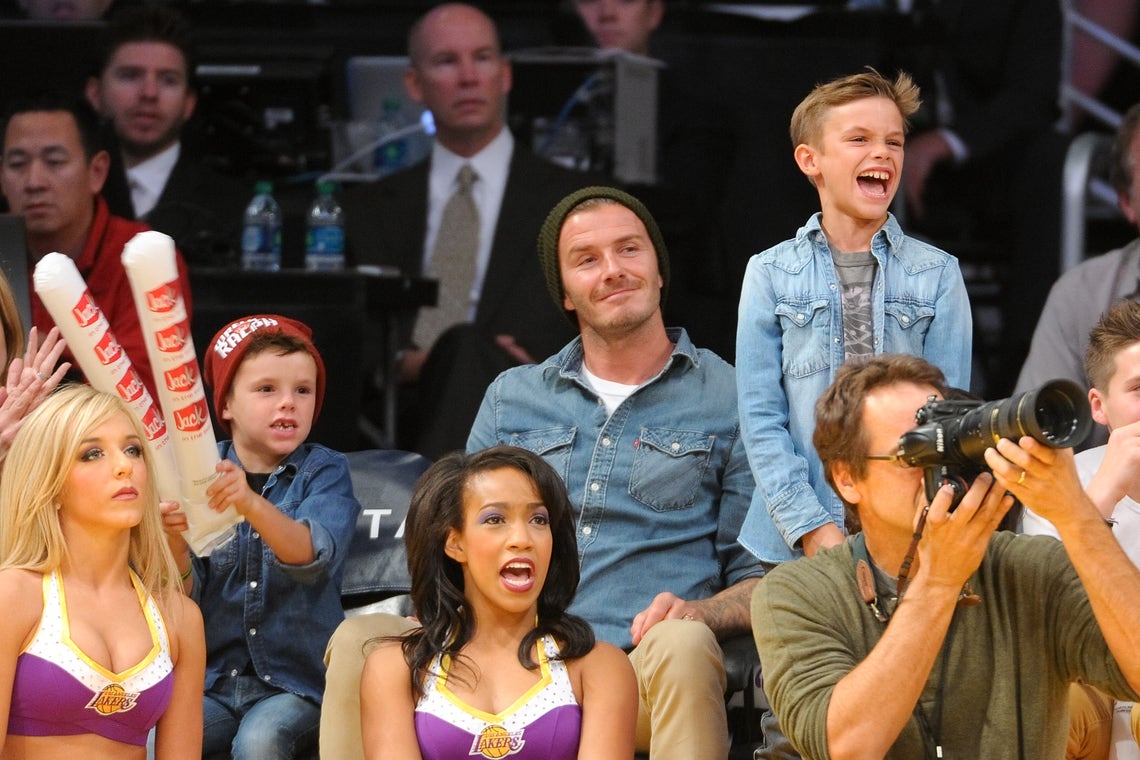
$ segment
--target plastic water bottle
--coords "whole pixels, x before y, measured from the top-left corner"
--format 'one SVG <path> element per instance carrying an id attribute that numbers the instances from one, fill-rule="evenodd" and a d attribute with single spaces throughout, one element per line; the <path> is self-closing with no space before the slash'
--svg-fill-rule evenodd
<path id="1" fill-rule="evenodd" d="M 378 173 L 382 176 L 389 174 L 407 166 L 409 146 L 407 138 L 400 138 L 389 142 L 383 143 L 377 147 L 374 157 L 374 163 Z M 379 123 L 377 132 L 379 137 L 383 137 L 396 131 L 405 126 L 401 114 L 401 101 L 395 97 L 389 97 L 384 99 L 383 108 L 383 114 Z"/>
<path id="2" fill-rule="evenodd" d="M 331 271 L 343 269 L 345 244 L 344 221 L 343 210 L 334 196 L 335 184 L 329 181 L 322 181 L 317 184 L 317 196 L 308 210 L 307 217 L 305 268 L 309 271 Z"/>
<path id="3" fill-rule="evenodd" d="M 273 186 L 270 181 L 259 181 L 255 187 L 255 194 L 245 211 L 242 238 L 242 268 L 246 270 L 263 271 L 278 271 L 281 265 L 281 237 L 282 215 L 280 207 L 272 196 Z"/>

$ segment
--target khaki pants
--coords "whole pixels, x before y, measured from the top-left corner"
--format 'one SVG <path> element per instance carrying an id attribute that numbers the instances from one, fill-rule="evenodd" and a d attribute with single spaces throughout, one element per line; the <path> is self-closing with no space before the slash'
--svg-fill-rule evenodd
<path id="1" fill-rule="evenodd" d="M 360 714 L 360 681 L 365 659 L 376 643 L 369 641 L 378 637 L 398 635 L 410 629 L 416 623 L 406 618 L 388 613 L 374 613 L 348 617 L 337 627 L 326 648 L 325 661 L 327 669 L 320 724 L 320 758 L 332 760 L 364 760 Z"/>
<path id="2" fill-rule="evenodd" d="M 1066 753 L 1066 760 L 1108 760 L 1111 743 L 1113 716 L 1113 700 L 1095 688 L 1075 681 L 1069 688 L 1070 730 Z"/>

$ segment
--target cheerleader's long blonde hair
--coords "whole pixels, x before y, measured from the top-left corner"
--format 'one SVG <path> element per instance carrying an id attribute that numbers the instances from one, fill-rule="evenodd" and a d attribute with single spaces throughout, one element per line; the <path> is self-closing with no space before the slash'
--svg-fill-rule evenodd
<path id="1" fill-rule="evenodd" d="M 142 426 L 119 397 L 79 384 L 68 384 L 60 387 L 27 417 L 14 439 L 0 475 L 0 569 L 19 568 L 47 574 L 61 567 L 67 557 L 67 546 L 60 525 L 56 504 L 85 437 L 117 413 L 125 414 L 143 444 L 147 479 L 144 495 L 146 506 L 142 520 L 131 529 L 129 563 L 149 593 L 156 597 L 165 611 L 171 609 L 172 596 L 181 593 L 178 570 L 165 538 L 159 506 L 153 454 Z"/>

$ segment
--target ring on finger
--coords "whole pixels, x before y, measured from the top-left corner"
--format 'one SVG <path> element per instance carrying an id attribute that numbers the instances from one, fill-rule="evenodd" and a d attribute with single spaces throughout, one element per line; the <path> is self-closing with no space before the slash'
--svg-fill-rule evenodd
<path id="1" fill-rule="evenodd" d="M 36 371 L 36 376 L 39 380 L 44 381 L 48 379 L 49 375 L 41 371 Z"/>
<path id="2" fill-rule="evenodd" d="M 1026 475 L 1026 471 L 1022 470 L 1017 482 L 1018 485 L 1022 485 L 1024 483 Z"/>

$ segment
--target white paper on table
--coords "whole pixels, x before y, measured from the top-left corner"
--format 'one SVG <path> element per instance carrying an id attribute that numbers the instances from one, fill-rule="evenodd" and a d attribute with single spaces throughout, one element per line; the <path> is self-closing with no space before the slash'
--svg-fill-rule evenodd
<path id="1" fill-rule="evenodd" d="M 218 451 L 192 338 L 190 322 L 179 280 L 173 239 L 158 231 L 145 231 L 134 236 L 124 247 L 122 261 L 130 283 L 157 389 L 181 477 L 181 504 L 190 525 L 186 539 L 196 554 L 203 556 L 232 538 L 234 525 L 243 519 L 232 505 L 219 514 L 207 506 L 206 488 L 217 476 Z"/>

